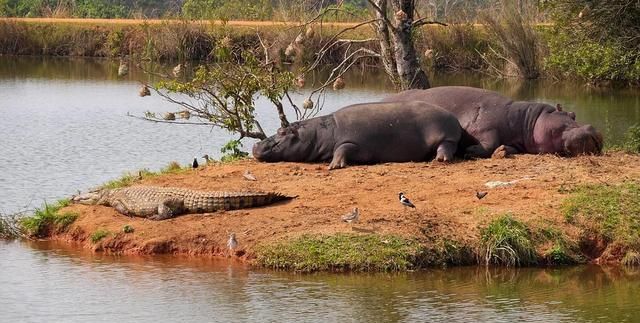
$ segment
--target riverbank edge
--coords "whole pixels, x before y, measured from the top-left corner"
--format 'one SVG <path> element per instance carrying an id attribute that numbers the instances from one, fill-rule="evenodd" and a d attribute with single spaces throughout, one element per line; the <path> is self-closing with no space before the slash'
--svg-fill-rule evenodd
<path id="1" fill-rule="evenodd" d="M 405 271 L 437 266 L 475 265 L 522 266 L 568 265 L 585 263 L 637 265 L 636 241 L 615 238 L 611 233 L 599 232 L 585 215 L 569 214 L 566 210 L 576 210 L 575 203 L 585 203 L 579 194 L 585 194 L 596 203 L 599 188 L 581 183 L 568 188 L 567 183 L 562 182 L 557 190 L 568 194 L 561 202 L 564 220 L 560 223 L 551 216 L 542 217 L 541 221 L 521 220 L 509 212 L 501 212 L 492 217 L 491 221 L 471 226 L 474 230 L 465 235 L 443 234 L 436 229 L 439 225 L 455 225 L 438 219 L 420 223 L 428 223 L 417 231 L 400 233 L 388 232 L 378 233 L 351 225 L 338 225 L 337 230 L 316 230 L 287 234 L 287 225 L 273 232 L 272 237 L 230 253 L 226 246 L 226 240 L 217 230 L 215 235 L 202 231 L 182 228 L 162 236 L 145 237 L 145 232 L 150 231 L 159 222 L 123 217 L 102 206 L 63 205 L 55 210 L 56 214 L 46 228 L 36 235 L 44 239 L 71 242 L 90 250 L 112 254 L 173 254 L 232 258 L 259 267 L 305 272 L 320 271 Z M 165 184 L 184 180 L 194 176 L 193 172 L 176 168 L 167 174 L 149 176 L 151 182 L 160 180 Z M 193 227 L 201 221 L 197 215 L 188 215 L 161 222 L 181 223 L 182 218 Z M 634 168 L 640 168 L 640 160 L 637 155 L 614 153 L 607 158 L 633 158 Z M 245 168 L 264 165 L 245 159 L 225 166 Z M 600 157 L 581 157 L 575 159 L 600 164 L 608 161 Z M 301 169 L 299 164 L 279 163 L 278 168 Z M 138 180 L 132 179 L 122 185 L 145 184 L 148 179 Z M 625 179 L 614 184 L 622 190 L 629 190 Z M 391 164 L 386 167 L 402 169 L 404 164 Z M 385 219 L 374 218 L 365 222 L 374 224 Z M 89 219 L 96 215 L 100 218 L 98 222 Z M 222 212 L 223 217 L 236 211 Z M 548 161 L 554 161 L 549 157 L 538 157 Z M 250 211 L 239 211 L 244 215 L 250 215 Z M 481 205 L 477 212 L 486 212 Z M 484 161 L 472 161 L 464 163 L 481 163 Z M 408 222 L 398 226 L 411 226 Z M 640 186 L 632 186 L 633 191 Z M 341 222 L 333 219 L 325 221 Z"/>

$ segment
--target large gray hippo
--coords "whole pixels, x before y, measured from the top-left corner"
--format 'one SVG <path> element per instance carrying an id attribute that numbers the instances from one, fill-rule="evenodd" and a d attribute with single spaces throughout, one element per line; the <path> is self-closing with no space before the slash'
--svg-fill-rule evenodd
<path id="1" fill-rule="evenodd" d="M 409 90 L 387 97 L 383 102 L 422 101 L 439 106 L 453 113 L 458 119 L 464 130 L 459 151 L 468 157 L 489 157 L 499 146 L 504 145 L 507 153 L 556 153 L 567 156 L 574 156 L 582 154 L 601 154 L 603 143 L 601 134 L 590 125 L 579 125 L 575 120 L 575 113 L 566 112 L 547 104 L 534 102 L 514 101 L 495 92 L 477 88 L 457 86 L 444 86 L 423 90 Z"/>
<path id="2" fill-rule="evenodd" d="M 369 164 L 385 162 L 401 162 L 430 160 L 435 157 L 438 161 L 450 161 L 455 154 L 462 131 L 461 127 L 455 116 L 446 110 L 424 102 L 394 102 L 390 103 L 370 103 L 347 106 L 329 115 L 296 122 L 285 128 L 278 129 L 277 134 L 254 144 L 253 155 L 258 161 L 273 162 L 283 161 L 300 162 L 318 162 L 331 160 L 329 169 L 343 168 L 348 164 Z"/>

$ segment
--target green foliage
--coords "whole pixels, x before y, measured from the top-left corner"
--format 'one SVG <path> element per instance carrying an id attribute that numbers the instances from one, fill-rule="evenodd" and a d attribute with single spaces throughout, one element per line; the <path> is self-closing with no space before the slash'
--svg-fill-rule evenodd
<path id="1" fill-rule="evenodd" d="M 422 250 L 419 244 L 415 241 L 392 236 L 339 234 L 330 236 L 324 235 L 304 235 L 296 239 L 260 246 L 257 251 L 257 262 L 264 266 L 277 269 L 285 269 L 306 272 L 331 270 L 332 271 L 401 271 L 416 268 L 422 257 Z"/>
<path id="2" fill-rule="evenodd" d="M 117 188 L 130 186 L 141 180 L 158 176 L 162 174 L 176 174 L 190 170 L 188 167 L 182 167 L 178 162 L 172 161 L 162 168 L 157 172 L 154 172 L 147 169 L 142 169 L 137 172 L 132 173 L 128 172 L 124 173 L 121 177 L 109 181 L 105 183 L 101 186 L 102 188 L 113 189 Z"/>
<path id="3" fill-rule="evenodd" d="M 608 185 L 604 184 L 579 186 L 563 203 L 562 209 L 567 221 L 581 227 L 587 235 L 595 235 L 602 238 L 607 242 L 617 244 L 630 249 L 640 250 L 640 211 L 640 184 L 636 182 L 630 182 L 617 185 Z"/>
<path id="4" fill-rule="evenodd" d="M 510 214 L 506 214 L 489 223 L 487 227 L 481 229 L 481 240 L 484 257 L 484 261 L 487 265 L 492 264 L 501 264 L 506 266 L 535 264 L 537 260 L 535 249 L 531 237 L 531 233 L 528 227 L 523 223 L 515 219 Z"/>
<path id="5" fill-rule="evenodd" d="M 53 232 L 58 232 L 65 231 L 71 223 L 75 221 L 79 214 L 71 213 L 58 214 L 60 209 L 69 205 L 71 200 L 66 199 L 62 199 L 51 205 L 45 203 L 44 208 L 37 208 L 32 216 L 25 217 L 20 219 L 20 225 L 22 229 L 28 236 L 43 237 L 50 235 Z"/>
<path id="6" fill-rule="evenodd" d="M 624 48 L 620 44 L 613 42 L 600 42 L 588 39 L 579 35 L 573 35 L 566 32 L 556 32 L 549 35 L 549 55 L 545 60 L 546 67 L 551 71 L 566 76 L 575 76 L 593 81 L 612 80 L 618 81 L 623 80 L 640 80 L 640 51 L 630 51 Z"/>
<path id="7" fill-rule="evenodd" d="M 78 213 L 70 212 L 64 212 L 66 213 L 59 214 L 54 221 L 54 222 L 57 227 L 59 231 L 66 231 L 69 226 L 77 219 L 79 215 Z"/>
<path id="8" fill-rule="evenodd" d="M 90 239 L 93 244 L 94 242 L 94 244 L 98 242 L 109 235 L 110 233 L 108 230 L 104 229 L 98 229 L 90 235 Z"/>
<path id="9" fill-rule="evenodd" d="M 241 159 L 248 157 L 248 153 L 241 150 L 242 144 L 240 140 L 231 140 L 224 145 L 221 149 L 222 154 L 224 155 L 220 158 L 222 162 L 229 162 Z"/>
<path id="10" fill-rule="evenodd" d="M 266 20 L 272 17 L 273 7 L 270 0 L 236 0 L 232 1 L 214 0 L 186 0 L 182 7 L 183 14 L 186 18 L 193 19 L 210 19 L 233 20 Z"/>
<path id="11" fill-rule="evenodd" d="M 240 135 L 240 138 L 247 137 L 262 139 L 266 137 L 255 115 L 255 101 L 258 96 L 266 97 L 279 111 L 283 111 L 282 101 L 287 92 L 293 85 L 293 74 L 287 71 L 280 70 L 271 65 L 264 65 L 249 51 L 244 51 L 237 57 L 218 57 L 218 62 L 214 64 L 202 65 L 197 68 L 192 79 L 185 81 L 174 79 L 157 82 L 156 87 L 168 93 L 157 92 L 170 101 L 179 104 L 191 113 L 191 117 Z M 174 94 L 186 95 L 198 102 L 196 105 L 171 98 Z M 150 119 L 157 119 L 152 113 L 145 116 Z M 286 119 L 283 112 L 279 117 Z"/>
<path id="12" fill-rule="evenodd" d="M 549 56 L 546 61 L 548 68 L 561 75 L 575 76 L 592 81 L 610 80 L 640 81 L 640 4 L 631 0 L 608 0 L 595 2 L 587 0 L 552 0 L 548 4 L 555 23 L 549 38 Z"/>
<path id="13" fill-rule="evenodd" d="M 637 124 L 630 127 L 625 134 L 625 137 L 622 146 L 624 150 L 630 153 L 640 153 L 640 124 Z"/>
<path id="14" fill-rule="evenodd" d="M 132 233 L 134 232 L 134 228 L 130 225 L 124 225 L 122 231 L 127 234 Z"/>

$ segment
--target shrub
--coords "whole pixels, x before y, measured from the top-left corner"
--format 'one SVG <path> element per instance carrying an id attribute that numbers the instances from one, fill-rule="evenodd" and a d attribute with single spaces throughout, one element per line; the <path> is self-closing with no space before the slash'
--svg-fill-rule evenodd
<path id="1" fill-rule="evenodd" d="M 535 250 L 531 237 L 530 231 L 525 224 L 515 219 L 510 214 L 506 214 L 494 220 L 486 227 L 481 230 L 481 240 L 485 264 L 488 265 L 492 263 L 510 266 L 517 265 L 524 265 L 533 264 L 537 262 Z"/>
<path id="2" fill-rule="evenodd" d="M 94 242 L 94 244 L 98 242 L 109 235 L 110 233 L 108 230 L 104 229 L 98 229 L 90 235 L 90 239 L 93 244 Z"/>
<path id="3" fill-rule="evenodd" d="M 640 124 L 637 124 L 630 127 L 625 134 L 623 145 L 623 149 L 628 152 L 633 153 L 640 153 Z"/>
<path id="4" fill-rule="evenodd" d="M 69 205 L 71 200 L 66 199 L 62 199 L 51 205 L 45 203 L 44 208 L 37 208 L 32 216 L 25 217 L 20 220 L 20 225 L 23 231 L 29 236 L 42 237 L 49 235 L 54 231 L 59 230 L 64 230 L 77 218 L 77 214 L 67 213 L 61 215 L 57 214 L 60 209 Z"/>

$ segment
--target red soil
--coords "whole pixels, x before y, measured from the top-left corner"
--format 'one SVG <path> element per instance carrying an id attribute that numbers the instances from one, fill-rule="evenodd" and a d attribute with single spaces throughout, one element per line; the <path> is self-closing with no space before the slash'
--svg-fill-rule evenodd
<path id="1" fill-rule="evenodd" d="M 277 163 L 269 164 L 248 160 L 226 164 L 212 165 L 189 172 L 142 180 L 139 184 L 180 187 L 202 190 L 250 190 L 273 191 L 299 196 L 292 201 L 260 208 L 182 216 L 164 221 L 154 221 L 123 216 L 110 207 L 74 205 L 67 209 L 81 214 L 67 234 L 55 238 L 82 242 L 85 247 L 110 252 L 133 254 L 171 253 L 227 256 L 226 242 L 229 232 L 237 233 L 241 251 L 236 255 L 243 259 L 253 259 L 255 245 L 308 233 L 356 232 L 398 235 L 415 238 L 428 245 L 445 238 L 461 241 L 478 240 L 479 227 L 499 215 L 509 212 L 533 226 L 551 224 L 563 228 L 570 236 L 577 237 L 577 229 L 566 225 L 559 209 L 565 196 L 560 189 L 584 183 L 615 183 L 639 177 L 640 173 L 640 156 L 612 153 L 604 156 L 567 159 L 549 155 L 520 155 L 513 158 L 463 161 L 452 164 L 430 163 L 409 163 L 356 166 L 329 172 L 326 164 Z M 356 206 L 360 209 L 360 223 L 352 225 L 342 222 L 340 217 Z M 94 245 L 88 237 L 99 228 L 115 233 Z M 416 210 L 406 210 L 399 204 L 397 194 L 404 191 L 416 206 Z M 483 185 L 489 181 L 509 181 L 528 177 L 511 186 L 489 189 Z M 246 181 L 242 175 L 248 169 L 257 177 L 258 181 Z M 123 234 L 122 229 L 127 223 L 135 228 L 134 234 Z M 475 191 L 489 191 L 482 201 L 476 198 Z"/>

